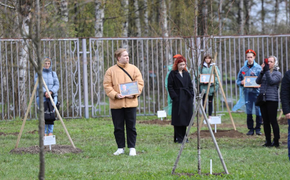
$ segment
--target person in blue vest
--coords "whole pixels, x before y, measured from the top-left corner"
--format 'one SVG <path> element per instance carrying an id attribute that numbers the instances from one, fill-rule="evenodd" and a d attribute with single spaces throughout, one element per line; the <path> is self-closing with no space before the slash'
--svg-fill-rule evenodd
<path id="1" fill-rule="evenodd" d="M 52 62 L 50 58 L 45 58 L 44 60 L 44 64 L 42 74 L 44 80 L 49 90 L 50 91 L 46 91 L 45 87 L 43 85 L 43 92 L 44 92 L 43 96 L 41 96 L 38 94 L 38 90 L 39 86 L 37 88 L 36 100 L 39 107 L 39 98 L 42 97 L 46 107 L 45 108 L 45 113 L 51 113 L 55 111 L 54 109 L 51 109 L 52 107 L 49 97 L 49 92 L 53 98 L 55 105 L 57 104 L 58 98 L 58 93 L 57 93 L 59 89 L 59 80 L 55 71 L 52 71 Z M 46 120 L 45 123 L 45 136 L 52 136 L 53 134 L 54 123 L 55 117 L 53 120 L 53 118 L 49 120 Z M 36 83 L 37 78 L 38 80 L 38 75 L 36 72 L 34 82 Z M 46 116 L 48 114 L 45 114 L 45 118 Z"/>
<path id="2" fill-rule="evenodd" d="M 244 65 L 240 70 L 238 74 L 236 82 L 239 87 L 240 93 L 240 98 L 236 105 L 233 107 L 233 111 L 235 111 L 239 109 L 243 109 L 245 105 L 245 110 L 247 114 L 247 126 L 249 130 L 246 135 L 254 135 L 255 130 L 257 135 L 261 135 L 261 128 L 262 120 L 260 108 L 259 106 L 255 106 L 255 103 L 260 90 L 258 87 L 244 87 L 245 83 L 245 76 L 258 76 L 260 73 L 262 69 L 260 65 L 255 62 L 255 60 L 256 54 L 254 50 L 250 49 L 249 48 L 246 52 L 246 56 L 247 60 Z M 253 114 L 256 114 L 256 125 L 254 128 Z"/>
<path id="3" fill-rule="evenodd" d="M 214 83 L 211 83 L 208 96 L 208 113 L 209 117 L 212 116 L 213 106 L 213 102 L 212 104 L 214 93 L 216 93 L 217 92 L 219 88 L 219 84 L 216 73 L 214 72 L 213 72 L 215 76 Z M 211 74 L 212 68 L 214 64 L 213 62 L 212 64 L 212 57 L 209 55 L 205 55 L 198 69 L 200 75 L 201 74 Z M 209 81 L 209 79 L 205 79 L 202 83 L 200 80 L 199 84 L 199 88 L 201 93 L 204 89 L 205 91 L 205 93 L 203 97 L 203 103 L 204 105 L 205 98 L 208 87 L 208 82 L 203 82 L 205 81 Z M 217 66 L 215 66 L 216 69 L 218 73 L 218 76 L 221 77 L 220 74 L 220 72 Z M 205 77 L 204 75 L 203 77 Z"/>

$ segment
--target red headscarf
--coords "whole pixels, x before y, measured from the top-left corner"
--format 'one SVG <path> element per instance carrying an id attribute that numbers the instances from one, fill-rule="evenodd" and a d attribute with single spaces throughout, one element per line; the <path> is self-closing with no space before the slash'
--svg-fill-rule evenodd
<path id="1" fill-rule="evenodd" d="M 250 49 L 248 49 L 245 54 L 249 53 L 253 53 L 254 55 L 255 57 L 256 55 L 256 54 L 254 50 Z"/>
<path id="2" fill-rule="evenodd" d="M 173 65 L 172 70 L 178 70 L 178 64 L 182 62 L 185 62 L 186 64 L 186 60 L 182 55 L 178 54 L 174 56 L 175 58 L 174 64 Z M 187 71 L 186 67 L 185 66 L 184 70 Z"/>

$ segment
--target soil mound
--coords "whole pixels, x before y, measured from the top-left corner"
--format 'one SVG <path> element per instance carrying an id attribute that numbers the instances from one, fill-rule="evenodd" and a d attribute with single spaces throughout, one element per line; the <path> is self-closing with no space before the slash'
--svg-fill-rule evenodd
<path id="1" fill-rule="evenodd" d="M 213 132 L 215 137 L 218 138 L 222 138 L 226 137 L 233 138 L 244 138 L 246 135 L 240 132 L 233 130 L 217 130 L 217 133 L 214 133 L 214 130 Z M 201 138 L 205 138 L 210 137 L 211 139 L 211 135 L 209 130 L 201 130 L 200 132 L 200 136 Z M 198 137 L 197 136 L 197 130 L 196 132 L 189 135 L 189 137 L 194 138 Z"/>
<path id="2" fill-rule="evenodd" d="M 165 125 L 171 125 L 171 120 L 166 120 L 157 119 L 153 120 L 141 121 L 138 121 L 139 123 L 144 124 L 150 124 Z"/>
<path id="3" fill-rule="evenodd" d="M 74 146 L 64 145 L 51 145 L 51 149 L 50 151 L 49 146 L 45 146 L 45 147 L 44 151 L 47 152 L 58 154 L 73 153 L 80 153 L 83 151 L 80 149 L 72 147 Z M 20 154 L 27 153 L 35 154 L 39 153 L 40 149 L 39 146 L 30 146 L 32 147 L 27 147 L 17 148 L 10 151 L 10 153 Z"/>

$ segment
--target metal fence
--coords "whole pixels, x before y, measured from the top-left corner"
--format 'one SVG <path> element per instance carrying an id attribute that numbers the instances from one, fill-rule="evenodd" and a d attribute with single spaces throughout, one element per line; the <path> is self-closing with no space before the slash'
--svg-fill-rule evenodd
<path id="1" fill-rule="evenodd" d="M 181 54 L 185 56 L 188 62 L 187 65 L 195 83 L 194 71 L 200 63 L 202 58 L 206 54 L 214 54 L 216 51 L 218 55 L 216 61 L 221 73 L 222 85 L 231 109 L 238 99 L 239 93 L 235 81 L 239 70 L 245 62 L 245 49 L 253 49 L 257 52 L 256 62 L 261 64 L 264 58 L 274 54 L 279 60 L 280 70 L 283 75 L 289 68 L 288 54 L 290 45 L 288 39 L 290 35 L 264 35 L 262 36 L 229 36 L 207 37 L 185 38 L 179 37 L 161 38 L 101 38 L 79 39 L 75 38 L 63 39 L 42 39 L 42 57 L 49 56 L 53 61 L 53 69 L 57 74 L 60 81 L 60 88 L 58 98 L 61 103 L 60 111 L 62 116 L 66 118 L 97 117 L 110 115 L 109 100 L 106 96 L 102 84 L 104 75 L 107 68 L 115 64 L 114 52 L 117 48 L 124 47 L 128 49 L 130 58 L 130 62 L 138 67 L 142 73 L 145 84 L 142 94 L 139 98 L 138 115 L 152 115 L 156 114 L 157 110 L 163 110 L 167 105 L 167 92 L 165 86 L 165 78 L 168 72 L 168 66 L 173 63 L 172 56 L 175 54 Z M 36 56 L 31 42 L 18 39 L 0 39 L 0 113 L 1 119 L 12 119 L 24 116 L 34 85 L 35 72 L 33 67 L 28 58 L 35 60 Z M 221 95 L 217 94 L 217 111 L 220 112 L 226 111 L 224 101 Z M 30 119 L 37 117 L 37 107 L 34 99 L 29 115 Z"/>

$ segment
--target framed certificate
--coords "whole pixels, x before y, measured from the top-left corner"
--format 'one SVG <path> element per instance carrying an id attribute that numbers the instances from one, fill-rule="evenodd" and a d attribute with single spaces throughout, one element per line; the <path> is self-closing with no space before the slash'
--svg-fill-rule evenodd
<path id="1" fill-rule="evenodd" d="M 124 83 L 120 84 L 119 86 L 120 92 L 122 96 L 126 96 L 139 94 L 138 83 L 137 81 L 132 81 L 134 82 Z"/>
<path id="2" fill-rule="evenodd" d="M 210 75 L 211 74 L 200 74 L 200 82 L 203 83 L 209 83 Z M 214 75 L 212 75 L 211 82 L 212 83 L 214 83 Z"/>
<path id="3" fill-rule="evenodd" d="M 259 88 L 260 86 L 260 85 L 256 83 L 257 76 L 245 76 L 244 79 L 245 79 L 244 86 L 245 87 Z"/>

